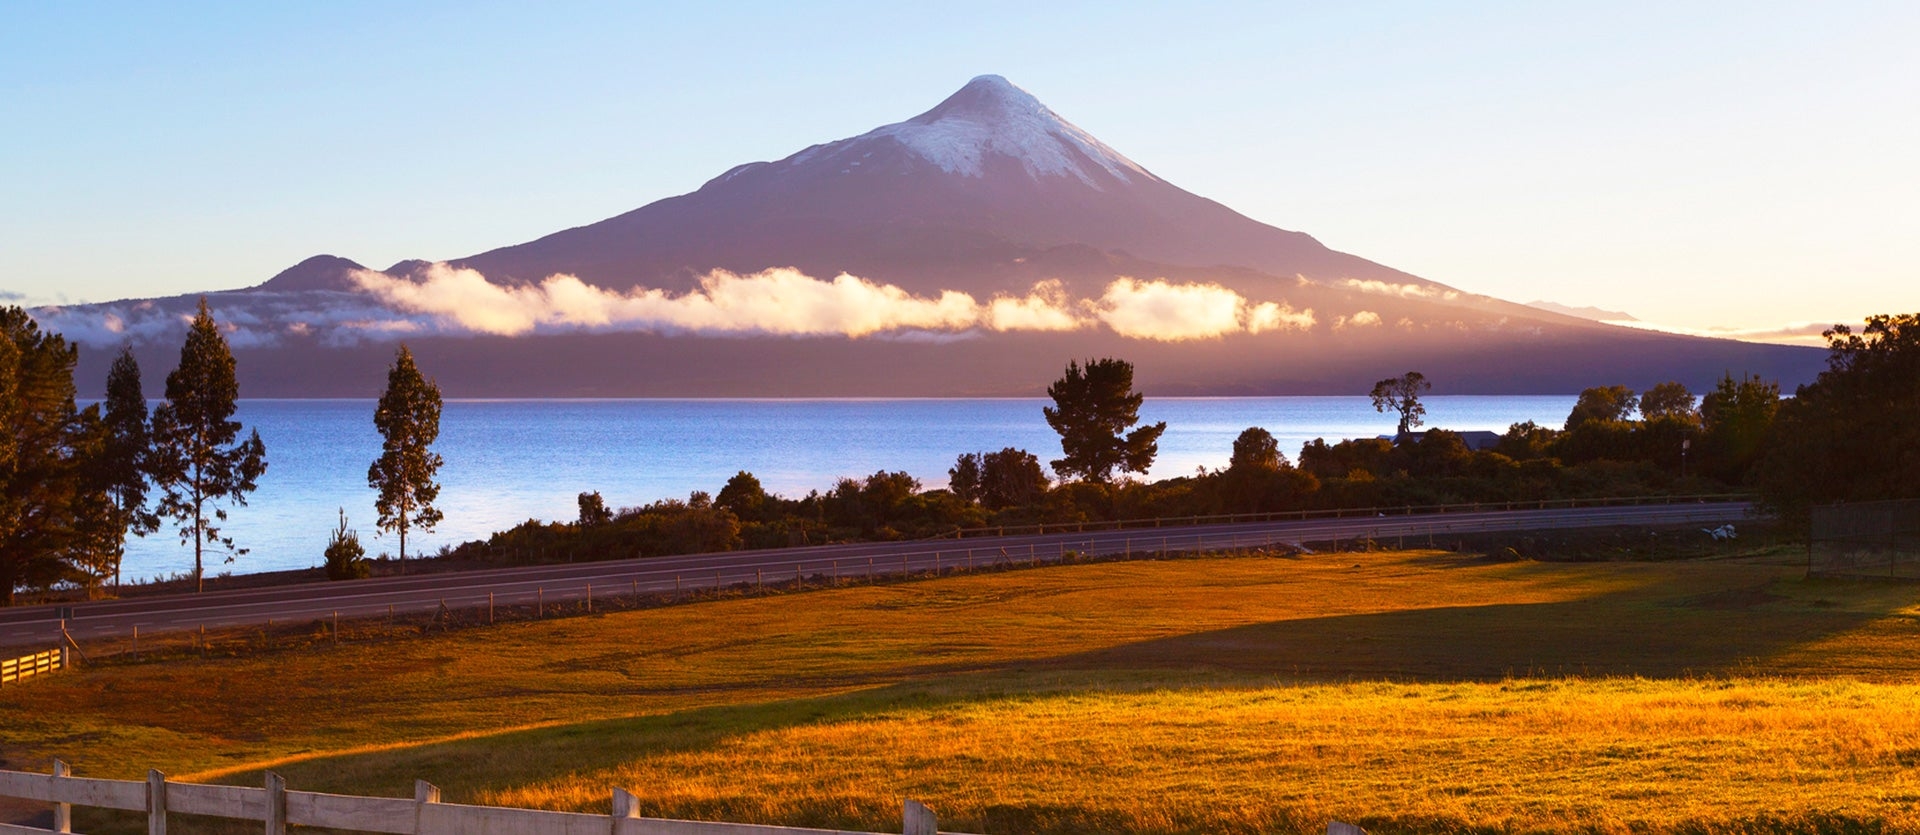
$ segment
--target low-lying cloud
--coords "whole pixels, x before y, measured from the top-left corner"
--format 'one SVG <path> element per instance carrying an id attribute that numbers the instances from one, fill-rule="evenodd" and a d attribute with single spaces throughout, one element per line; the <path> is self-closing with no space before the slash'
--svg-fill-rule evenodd
<path id="1" fill-rule="evenodd" d="M 536 284 L 512 287 L 491 283 L 477 271 L 437 263 L 412 280 L 364 270 L 353 275 L 358 287 L 399 310 L 430 317 L 446 330 L 513 336 L 545 330 L 632 330 L 652 332 L 864 337 L 882 334 L 1039 331 L 1070 331 L 1102 324 L 1126 337 L 1170 341 L 1217 338 L 1228 334 L 1311 328 L 1314 313 L 1273 302 L 1252 304 L 1233 290 L 1218 285 L 1116 278 L 1098 299 L 1072 301 L 1059 281 L 1042 281 L 1023 296 L 999 295 L 982 302 L 968 294 L 951 290 L 929 297 L 845 273 L 826 281 L 786 267 L 744 275 L 718 270 L 702 278 L 698 287 L 681 295 L 647 287 L 623 292 L 592 286 L 571 275 L 554 275 Z"/>
<path id="2" fill-rule="evenodd" d="M 1344 279 L 1341 284 L 1347 288 L 1364 293 L 1416 299 L 1436 299 L 1450 301 L 1458 299 L 1461 294 L 1457 291 L 1432 286 L 1409 283 L 1399 284 L 1376 280 Z"/>
<path id="3" fill-rule="evenodd" d="M 1269 331 L 1310 328 L 1314 322 L 1312 310 L 1296 311 L 1289 306 L 1272 302 L 1252 304 L 1236 292 L 1216 284 L 1170 283 L 1163 280 L 1142 281 L 1123 276 L 1110 283 L 1094 308 L 1097 318 L 1115 332 L 1125 337 L 1169 341 L 1217 338 L 1240 332 L 1259 333 Z"/>
<path id="4" fill-rule="evenodd" d="M 755 333 L 772 335 L 860 337 L 895 330 L 951 331 L 972 327 L 982 320 L 980 305 L 965 294 L 949 291 L 934 298 L 916 297 L 893 285 L 881 285 L 845 273 L 827 282 L 790 269 L 776 269 L 745 276 L 718 270 L 702 278 L 698 289 L 680 295 L 645 288 L 623 293 L 590 285 L 571 275 L 553 275 L 538 284 L 512 287 L 491 283 L 476 271 L 436 263 L 416 281 L 364 270 L 353 275 L 360 288 L 404 311 L 425 314 L 470 332 L 511 336 L 546 330 L 636 330 L 666 332 Z M 1028 321 L 1042 320 L 1043 299 L 1027 305 Z"/>
<path id="5" fill-rule="evenodd" d="M 1332 326 L 1336 330 L 1343 330 L 1347 328 L 1372 327 L 1381 326 L 1382 320 L 1378 313 L 1368 310 L 1361 310 L 1349 316 L 1337 316 Z"/>
<path id="6" fill-rule="evenodd" d="M 337 346 L 431 335 L 518 335 L 583 331 L 713 335 L 869 338 L 928 341 L 974 338 L 984 333 L 1055 332 L 1105 328 L 1127 338 L 1169 341 L 1216 339 L 1235 334 L 1311 330 L 1316 324 L 1315 312 L 1278 301 L 1255 302 L 1220 284 L 1116 277 L 1094 298 L 1072 298 L 1061 280 L 1040 281 L 1023 294 L 999 294 L 983 300 L 958 290 L 920 296 L 897 286 L 844 273 L 824 280 L 787 267 L 746 274 L 714 270 L 685 293 L 648 288 L 616 292 L 561 273 L 532 284 L 498 285 L 477 271 L 439 262 L 404 277 L 366 270 L 351 273 L 354 290 L 276 292 L 255 290 L 217 294 L 207 299 L 227 338 L 237 347 L 257 347 L 295 340 Z M 83 343 L 99 346 L 180 340 L 193 314 L 193 300 L 182 298 L 35 309 L 42 325 Z"/>

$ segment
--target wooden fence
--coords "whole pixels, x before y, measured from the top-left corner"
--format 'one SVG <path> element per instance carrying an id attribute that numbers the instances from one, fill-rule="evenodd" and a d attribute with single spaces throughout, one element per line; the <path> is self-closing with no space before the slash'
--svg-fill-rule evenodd
<path id="1" fill-rule="evenodd" d="M 66 648 L 62 647 L 5 660 L 0 660 L 0 686 L 20 681 L 66 668 L 70 664 Z"/>
<path id="2" fill-rule="evenodd" d="M 621 789 L 613 789 L 611 813 L 606 815 L 441 803 L 439 788 L 419 780 L 413 799 L 351 796 L 288 790 L 283 779 L 269 770 L 262 788 L 169 782 L 160 771 L 150 771 L 145 782 L 74 777 L 65 763 L 56 761 L 52 774 L 0 770 L 0 796 L 54 804 L 53 830 L 0 823 L 0 835 L 72 833 L 72 805 L 146 813 L 150 835 L 166 834 L 169 813 L 261 822 L 267 835 L 284 835 L 289 826 L 309 826 L 361 832 L 430 835 L 783 835 L 873 835 L 863 832 L 640 817 L 636 797 Z M 903 835 L 939 835 L 935 814 L 925 806 L 909 798 L 903 808 Z"/>

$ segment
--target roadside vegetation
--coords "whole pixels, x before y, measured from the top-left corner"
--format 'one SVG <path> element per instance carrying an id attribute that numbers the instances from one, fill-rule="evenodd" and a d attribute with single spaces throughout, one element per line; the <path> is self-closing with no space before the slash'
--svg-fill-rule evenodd
<path id="1" fill-rule="evenodd" d="M 582 494 L 582 516 L 575 522 L 533 520 L 452 550 L 461 560 L 507 563 L 628 557 L 729 549 L 930 537 L 965 529 L 1358 508 L 1392 508 L 1610 497 L 1752 493 L 1790 524 L 1803 525 L 1810 507 L 1826 502 L 1920 497 L 1920 413 L 1920 314 L 1871 317 L 1858 335 L 1842 325 L 1829 332 L 1830 369 L 1786 399 L 1773 381 L 1728 373 L 1701 396 L 1670 380 L 1640 392 L 1619 384 L 1588 387 L 1559 428 L 1519 422 L 1490 440 L 1437 428 L 1419 432 L 1431 383 L 1418 371 L 1378 381 L 1370 392 L 1376 409 L 1397 418 L 1392 437 L 1310 441 L 1290 460 L 1266 427 L 1248 427 L 1234 443 L 1228 467 L 1154 482 L 1114 479 L 1114 473 L 1143 472 L 1154 457 L 1161 426 L 1134 427 L 1141 396 L 1131 390 L 1132 367 L 1119 359 L 1073 363 L 1048 391 L 1056 403 L 1044 415 L 1061 434 L 1064 456 L 1049 463 L 1061 481 L 1049 480 L 1036 453 L 1015 448 L 958 455 L 946 488 L 928 490 L 908 473 L 881 471 L 796 498 L 768 494 L 751 473 L 740 472 L 718 491 L 613 511 L 595 494 Z"/>
<path id="2" fill-rule="evenodd" d="M 1729 373 L 1701 397 L 1674 381 L 1639 392 L 1617 383 L 1586 388 L 1560 429 L 1527 422 L 1473 439 L 1439 427 L 1419 433 L 1432 383 L 1416 370 L 1377 382 L 1370 393 L 1376 410 L 1396 416 L 1393 437 L 1310 441 L 1290 460 L 1265 427 L 1248 427 L 1235 442 L 1228 467 L 1146 484 L 1126 477 L 1151 466 L 1164 425 L 1136 426 L 1143 395 L 1133 389 L 1133 366 L 1114 358 L 1069 362 L 1042 415 L 1061 436 L 1062 457 L 1047 462 L 1058 481 L 1048 476 L 1039 454 L 1018 448 L 959 453 L 944 489 L 929 489 L 909 473 L 883 470 L 795 498 L 769 494 L 751 473 L 740 471 L 717 490 L 615 510 L 596 492 L 583 492 L 576 521 L 530 521 L 441 553 L 446 568 L 930 537 L 977 528 L 1342 509 L 1758 492 L 1765 505 L 1797 524 L 1816 503 L 1920 496 L 1920 452 L 1920 314 L 1871 317 L 1858 335 L 1843 325 L 1830 331 L 1830 369 L 1786 400 L 1775 382 Z M 153 534 L 163 516 L 177 521 L 182 539 L 196 544 L 195 587 L 201 587 L 203 547 L 211 546 L 229 561 L 246 549 L 220 536 L 221 503 L 241 504 L 266 467 L 259 437 L 237 441 L 232 358 L 204 304 L 163 403 L 148 420 L 131 354 L 121 356 L 103 405 L 76 412 L 71 375 L 76 349 L 54 334 L 42 333 L 20 307 L 0 311 L 0 410 L 13 427 L 0 438 L 0 601 L 10 605 L 17 590 L 102 594 L 115 578 L 126 536 Z M 441 396 L 401 345 L 374 421 L 385 441 L 368 474 L 381 529 L 430 530 L 439 519 L 436 440 Z M 325 576 L 340 578 L 398 570 L 337 551 Z M 187 454 L 190 437 L 209 441 L 199 459 Z"/>
<path id="3" fill-rule="evenodd" d="M 1245 832 L 1321 830 L 1332 816 L 1383 831 L 1787 832 L 1912 830 L 1920 770 L 1920 592 L 1908 585 L 1809 580 L 1785 557 L 1729 544 L 1716 561 L 1549 563 L 1423 551 L 1099 563 L 732 600 L 460 631 L 406 640 L 86 669 L 0 692 L 0 754 L 11 768 L 43 768 L 58 755 L 84 775 L 134 777 L 155 766 L 176 777 L 253 784 L 271 766 L 296 788 L 406 796 L 415 777 L 441 784 L 451 801 L 602 811 L 611 786 L 637 791 L 651 815 L 883 830 L 896 822 L 902 795 L 932 803 L 950 829 L 979 832 Z"/>

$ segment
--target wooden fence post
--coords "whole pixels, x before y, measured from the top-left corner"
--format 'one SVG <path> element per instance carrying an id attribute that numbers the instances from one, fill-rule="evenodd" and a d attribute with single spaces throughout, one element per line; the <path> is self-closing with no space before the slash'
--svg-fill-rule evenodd
<path id="1" fill-rule="evenodd" d="M 148 835 L 165 835 L 167 821 L 166 784 L 165 775 L 157 770 L 150 770 L 148 776 Z"/>
<path id="2" fill-rule="evenodd" d="M 57 802 L 53 811 L 53 831 L 59 833 L 72 833 L 71 804 L 64 802 Z M 53 764 L 52 778 L 56 782 L 63 778 L 71 776 L 71 770 L 69 765 L 63 761 L 56 759 Z"/>
<path id="3" fill-rule="evenodd" d="M 928 807 L 912 799 L 905 799 L 903 806 L 903 835 L 938 835 L 937 817 Z"/>
<path id="4" fill-rule="evenodd" d="M 266 771 L 265 776 L 266 802 L 265 815 L 265 835 L 287 835 L 286 784 L 282 777 L 271 771 Z"/>

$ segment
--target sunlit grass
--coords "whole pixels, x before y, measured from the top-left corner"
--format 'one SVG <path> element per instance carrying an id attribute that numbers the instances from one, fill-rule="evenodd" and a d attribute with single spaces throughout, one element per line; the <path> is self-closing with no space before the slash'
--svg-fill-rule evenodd
<path id="1" fill-rule="evenodd" d="M 895 824 L 902 795 L 932 802 L 953 828 L 992 832 L 1195 832 L 1322 828 L 1330 815 L 1419 830 L 1759 831 L 1884 825 L 1912 829 L 1920 719 L 1920 589 L 1802 579 L 1793 567 L 1729 563 L 1500 564 L 1427 551 L 1082 565 L 735 600 L 454 632 L 426 638 L 79 671 L 0 692 L 0 750 L 11 766 L 39 768 L 58 755 L 89 775 L 135 777 L 151 766 L 182 776 L 252 783 L 271 765 L 299 788 L 407 795 L 415 777 L 442 784 L 449 800 L 600 810 L 614 785 L 639 792 L 651 814 L 879 829 Z"/>
<path id="2" fill-rule="evenodd" d="M 553 761 L 561 776 L 479 794 L 483 802 L 576 809 L 604 809 L 608 785 L 640 788 L 653 814 L 840 825 L 884 820 L 902 795 L 932 803 L 953 828 L 977 832 L 1261 832 L 1322 828 L 1329 817 L 1361 822 L 1383 831 L 1497 829 L 1622 832 L 1736 828 L 1735 823 L 1769 816 L 1791 830 L 1829 817 L 1920 828 L 1920 691 L 1913 687 L 1825 682 L 1606 679 L 1488 683 L 1304 685 L 1004 696 L 926 706 L 906 704 L 728 735 L 686 751 L 671 743 L 671 729 L 623 728 L 630 754 L 615 765 L 573 773 Z"/>

